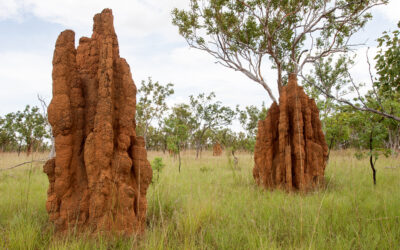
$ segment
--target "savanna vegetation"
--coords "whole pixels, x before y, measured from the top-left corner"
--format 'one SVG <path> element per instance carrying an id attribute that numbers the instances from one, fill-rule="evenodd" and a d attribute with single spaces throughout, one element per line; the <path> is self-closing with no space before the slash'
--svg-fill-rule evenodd
<path id="1" fill-rule="evenodd" d="M 0 248 L 7 249 L 174 249 L 396 249 L 400 240 L 400 219 L 399 215 L 400 175 L 399 157 L 390 157 L 377 161 L 378 183 L 376 187 L 372 184 L 368 159 L 355 159 L 353 150 L 333 151 L 326 171 L 326 184 L 324 188 L 308 194 L 288 193 L 279 190 L 266 191 L 256 186 L 252 176 L 253 158 L 249 153 L 237 153 L 238 167 L 232 169 L 227 156 L 215 157 L 208 151 L 203 153 L 201 159 L 196 159 L 196 151 L 184 151 L 181 156 L 182 165 L 180 173 L 178 169 L 178 159 L 161 152 L 150 152 L 149 159 L 153 167 L 158 166 L 156 158 L 161 156 L 164 166 L 160 171 L 154 170 L 154 178 L 147 195 L 148 201 L 147 226 L 146 234 L 140 239 L 109 238 L 100 236 L 96 239 L 80 235 L 76 236 L 73 232 L 66 238 L 53 237 L 53 229 L 50 223 L 45 209 L 46 193 L 48 182 L 46 175 L 42 172 L 42 164 L 36 163 L 9 171 L 0 171 Z M 25 154 L 18 157 L 16 153 L 3 153 L 0 162 L 1 168 L 29 159 Z M 39 159 L 47 155 L 34 152 L 34 159 Z"/>
<path id="2" fill-rule="evenodd" d="M 257 132 L 257 122 L 267 117 L 268 105 L 230 107 L 223 104 L 212 90 L 196 95 L 188 96 L 186 102 L 168 105 L 168 100 L 174 93 L 174 85 L 159 82 L 149 77 L 138 86 L 136 121 L 138 134 L 144 136 L 153 170 L 153 180 L 147 196 L 148 206 L 146 234 L 140 238 L 102 237 L 92 238 L 71 233 L 63 239 L 55 237 L 45 209 L 46 193 L 48 182 L 40 161 L 47 158 L 52 146 L 51 131 L 47 121 L 45 101 L 42 108 L 28 106 L 23 110 L 0 116 L 0 249 L 163 249 L 387 249 L 398 249 L 400 242 L 400 77 L 400 21 L 397 30 L 384 32 L 377 40 L 378 52 L 372 58 L 368 50 L 365 56 L 370 78 L 368 82 L 359 81 L 349 70 L 356 64 L 350 38 L 372 18 L 368 11 L 373 7 L 388 2 L 383 0 L 359 1 L 256 1 L 205 1 L 191 0 L 190 10 L 172 10 L 173 22 L 189 45 L 212 55 L 224 66 L 243 73 L 266 90 L 271 100 L 278 100 L 271 91 L 271 84 L 262 77 L 266 60 L 270 60 L 277 74 L 277 90 L 286 84 L 288 74 L 295 73 L 306 90 L 316 101 L 329 151 L 325 186 L 310 193 L 288 193 L 281 190 L 267 191 L 256 186 L 252 177 L 253 155 Z M 210 150 L 217 141 L 225 150 L 225 156 L 213 157 Z M 311 70 L 304 70 L 304 65 L 309 65 Z M 242 129 L 232 126 L 236 122 Z"/>

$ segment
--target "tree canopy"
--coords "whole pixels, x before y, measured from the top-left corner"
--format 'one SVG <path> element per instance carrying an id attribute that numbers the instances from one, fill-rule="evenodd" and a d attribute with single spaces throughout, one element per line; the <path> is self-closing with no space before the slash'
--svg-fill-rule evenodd
<path id="1" fill-rule="evenodd" d="M 285 83 L 285 78 L 288 74 L 301 72 L 305 64 L 314 62 L 331 54 L 350 51 L 353 45 L 349 42 L 352 35 L 362 28 L 371 17 L 368 10 L 377 5 L 387 3 L 387 0 L 279 0 L 190 0 L 190 10 L 173 9 L 173 24 L 179 28 L 179 32 L 186 40 L 190 46 L 204 51 L 216 58 L 218 63 L 233 70 L 241 72 L 251 79 L 263 86 L 273 101 L 277 100 L 272 92 L 271 83 L 266 80 L 265 70 L 271 66 L 266 64 L 266 57 L 277 71 L 277 86 L 279 91 Z"/>

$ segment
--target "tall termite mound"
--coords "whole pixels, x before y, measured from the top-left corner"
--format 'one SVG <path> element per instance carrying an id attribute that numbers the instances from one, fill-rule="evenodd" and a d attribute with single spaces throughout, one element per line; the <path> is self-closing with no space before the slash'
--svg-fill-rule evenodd
<path id="1" fill-rule="evenodd" d="M 258 122 L 258 132 L 256 141 L 254 158 L 255 164 L 253 171 L 253 175 L 258 185 L 268 188 L 282 188 L 288 190 L 296 190 L 305 191 L 313 188 L 324 181 L 324 172 L 326 165 L 328 148 L 321 127 L 321 123 L 319 117 L 319 111 L 314 100 L 309 98 L 305 93 L 302 87 L 297 85 L 297 79 L 295 74 L 290 74 L 288 83 L 281 91 L 279 101 L 279 107 L 274 101 L 269 110 L 266 119 Z"/>
<path id="2" fill-rule="evenodd" d="M 55 140 L 56 156 L 45 164 L 44 171 L 48 176 L 49 182 L 48 197 L 46 205 L 50 220 L 54 223 L 56 232 L 63 233 L 74 230 L 102 233 L 110 232 L 127 235 L 144 232 L 147 205 L 146 192 L 152 178 L 152 170 L 148 161 L 143 138 L 137 137 L 135 132 L 136 90 L 126 59 L 120 58 L 117 37 L 114 30 L 112 10 L 106 9 L 94 17 L 93 33 L 91 38 L 81 37 L 79 45 L 75 50 L 75 33 L 69 29 L 60 34 L 56 43 L 53 60 L 53 97 L 48 109 L 48 115 Z"/>
<path id="3" fill-rule="evenodd" d="M 222 147 L 220 143 L 216 142 L 213 146 L 213 156 L 221 156 L 222 154 Z"/>

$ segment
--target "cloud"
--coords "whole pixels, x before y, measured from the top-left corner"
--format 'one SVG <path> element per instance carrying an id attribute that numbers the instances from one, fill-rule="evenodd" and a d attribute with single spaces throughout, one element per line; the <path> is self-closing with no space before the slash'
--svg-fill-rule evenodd
<path id="1" fill-rule="evenodd" d="M 183 0 L 153 1 L 107 0 L 71 0 L 67 1 L 63 0 L 1 0 L 0 5 L 0 19 L 21 19 L 25 15 L 31 14 L 44 20 L 62 25 L 68 28 L 73 29 L 79 32 L 91 30 L 93 13 L 98 13 L 105 8 L 111 8 L 113 11 L 118 34 L 137 36 L 146 36 L 157 33 L 163 35 L 168 38 L 172 38 L 176 39 L 178 36 L 176 30 L 171 23 L 171 10 L 175 7 L 181 8 L 187 5 L 187 1 Z"/>
<path id="2" fill-rule="evenodd" d="M 0 20 L 2 19 L 13 18 L 17 18 L 18 16 L 18 11 L 19 7 L 18 3 L 14 0 L 1 0 L 0 3 Z"/>
<path id="3" fill-rule="evenodd" d="M 390 0 L 388 4 L 386 5 L 379 6 L 376 8 L 377 12 L 379 12 L 388 20 L 396 23 L 400 21 L 399 11 L 400 9 L 400 1 L 398 0 Z"/>
<path id="4" fill-rule="evenodd" d="M 0 109 L 0 114 L 4 114 L 10 112 L 23 109 L 27 104 L 34 105 L 40 105 L 37 101 L 37 94 L 49 97 L 51 93 L 51 55 L 47 56 L 31 53 L 25 53 L 17 51 L 11 51 L 9 52 L 0 53 L 0 73 L 1 85 L 0 98 L 1 102 Z"/>
<path id="5" fill-rule="evenodd" d="M 160 1 L 136 0 L 116 0 L 112 1 L 100 0 L 0 0 L 0 21 L 8 19 L 17 20 L 22 22 L 32 15 L 45 22 L 59 24 L 66 28 L 75 30 L 77 42 L 82 35 L 91 35 L 93 14 L 100 12 L 104 8 L 113 8 L 115 27 L 119 39 L 121 56 L 126 58 L 131 67 L 133 77 L 137 85 L 143 80 L 150 76 L 164 84 L 170 82 L 175 84 L 175 95 L 169 99 L 170 104 L 187 101 L 190 94 L 216 92 L 217 99 L 232 107 L 238 104 L 243 105 L 260 105 L 264 101 L 268 106 L 271 102 L 265 90 L 259 85 L 242 74 L 215 63 L 215 59 L 206 53 L 195 49 L 190 49 L 171 22 L 171 11 L 174 7 L 185 8 L 188 4 L 189 0 L 164 0 Z M 35 94 L 39 93 L 50 99 L 51 95 L 51 58 L 54 47 L 54 44 L 46 50 L 31 50 L 23 52 L 17 48 L 11 51 L 0 52 L 0 83 L 5 91 L 0 92 L 0 114 L 17 110 L 29 103 L 37 103 Z M 360 59 L 352 70 L 356 80 L 367 82 L 369 78 L 364 49 L 357 51 Z M 377 11 L 391 20 L 386 23 L 393 24 L 398 18 L 397 11 L 400 7 L 400 0 L 392 0 L 388 6 L 378 7 Z M 275 70 L 270 69 L 270 65 L 266 63 L 264 78 L 273 88 L 277 97 Z M 383 23 L 366 27 L 364 34 L 371 38 L 382 31 L 376 32 L 378 28 L 382 29 Z M 27 41 L 32 37 L 26 36 Z"/>

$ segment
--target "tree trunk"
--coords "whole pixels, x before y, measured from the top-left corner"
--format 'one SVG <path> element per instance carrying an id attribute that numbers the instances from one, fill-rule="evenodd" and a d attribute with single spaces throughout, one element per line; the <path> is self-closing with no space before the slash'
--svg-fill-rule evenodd
<path id="1" fill-rule="evenodd" d="M 376 184 L 376 170 L 374 165 L 373 156 L 373 129 L 371 128 L 370 138 L 369 142 L 370 154 L 370 164 L 373 174 L 373 182 L 375 186 Z"/>
<path id="2" fill-rule="evenodd" d="M 181 162 L 180 149 L 178 145 L 178 152 L 179 166 L 179 174 L 181 170 Z"/>
<path id="3" fill-rule="evenodd" d="M 22 145 L 22 141 L 19 142 L 18 153 L 18 157 L 20 154 Z"/>
<path id="4" fill-rule="evenodd" d="M 28 157 L 31 153 L 32 149 L 32 143 L 28 143 L 30 144 L 27 144 L 27 155 Z"/>
<path id="5" fill-rule="evenodd" d="M 277 82 L 279 95 L 281 93 L 282 85 L 282 71 L 281 66 L 278 62 L 277 65 L 278 77 Z"/>
<path id="6" fill-rule="evenodd" d="M 199 157 L 200 145 L 199 143 L 196 143 L 196 159 L 200 158 Z"/>

